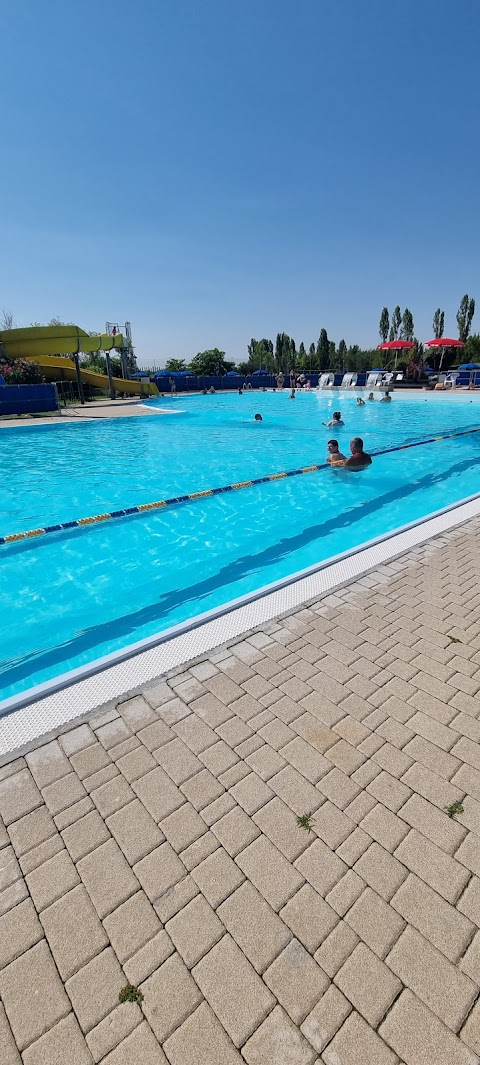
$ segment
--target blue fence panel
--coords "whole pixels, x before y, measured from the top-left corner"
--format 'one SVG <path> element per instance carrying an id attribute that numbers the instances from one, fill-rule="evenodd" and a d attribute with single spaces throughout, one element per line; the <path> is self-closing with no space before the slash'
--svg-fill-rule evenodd
<path id="1" fill-rule="evenodd" d="M 58 404 L 57 393 L 55 384 L 45 384 L 17 385 L 8 385 L 0 388 L 0 415 L 13 414 L 44 413 L 58 410 Z"/>

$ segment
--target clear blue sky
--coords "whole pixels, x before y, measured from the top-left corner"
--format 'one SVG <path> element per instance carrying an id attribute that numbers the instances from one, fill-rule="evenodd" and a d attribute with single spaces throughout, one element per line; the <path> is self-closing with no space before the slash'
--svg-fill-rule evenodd
<path id="1" fill-rule="evenodd" d="M 131 320 L 139 360 L 161 363 L 170 355 L 191 357 L 197 350 L 218 345 L 234 360 L 245 358 L 247 341 L 285 331 L 309 344 L 324 326 L 331 338 L 368 346 L 378 343 L 378 320 L 382 305 L 407 304 L 414 314 L 416 336 L 429 339 L 433 312 L 439 304 L 446 312 L 446 335 L 456 335 L 455 313 L 464 291 L 479 301 L 474 327 L 480 331 L 480 171 L 478 50 L 480 11 L 479 0 L 220 0 L 36 0 L 17 0 L 2 7 L 2 99 L 0 189 L 0 306 L 12 310 L 18 326 L 59 316 L 89 329 L 101 328 L 106 320 Z"/>

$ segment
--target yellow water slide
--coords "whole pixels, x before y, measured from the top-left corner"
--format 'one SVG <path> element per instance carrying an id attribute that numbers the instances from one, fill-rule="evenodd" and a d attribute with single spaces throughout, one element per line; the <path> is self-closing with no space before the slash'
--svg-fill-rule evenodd
<path id="1" fill-rule="evenodd" d="M 76 325 L 54 325 L 0 331 L 0 344 L 7 359 L 23 358 L 38 363 L 46 379 L 51 381 L 76 380 L 76 371 L 75 362 L 66 356 L 97 352 L 113 352 L 128 346 L 123 334 L 110 335 L 106 334 L 90 335 Z M 158 395 L 157 387 L 146 379 L 137 381 L 113 377 L 112 381 L 115 391 L 131 394 L 144 395 Z M 80 369 L 80 378 L 82 383 L 104 390 L 109 390 L 109 377 L 87 369 Z"/>

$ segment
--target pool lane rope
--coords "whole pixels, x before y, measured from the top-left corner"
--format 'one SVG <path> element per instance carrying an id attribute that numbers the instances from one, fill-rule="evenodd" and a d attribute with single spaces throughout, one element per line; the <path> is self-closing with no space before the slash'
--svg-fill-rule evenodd
<path id="1" fill-rule="evenodd" d="M 233 491 L 331 468 L 330 464 L 326 462 L 284 472 L 281 472 L 184 495 L 143 504 L 123 509 L 22 532 L 10 534 L 0 538 L 0 545 L 10 544 L 31 539 L 48 534 L 66 531 L 133 515 L 166 508 Z M 444 440 L 480 432 L 480 427 L 445 434 L 407 444 L 400 445 L 370 452 L 375 456 L 388 454 Z"/>

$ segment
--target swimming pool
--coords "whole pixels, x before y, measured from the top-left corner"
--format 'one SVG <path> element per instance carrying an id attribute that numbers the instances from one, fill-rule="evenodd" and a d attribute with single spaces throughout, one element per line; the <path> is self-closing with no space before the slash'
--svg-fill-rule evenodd
<path id="1" fill-rule="evenodd" d="M 329 470 L 265 484 L 127 518 L 49 535 L 31 542 L 0 546 L 0 592 L 3 624 L 0 657 L 0 699 L 4 699 L 251 592 L 473 494 L 477 490 L 480 465 L 480 433 L 376 457 L 372 468 L 358 475 Z M 0 458 L 4 475 L 0 484 L 0 536 L 245 480 L 323 461 L 331 431 L 321 426 L 336 408 L 341 410 L 347 425 L 334 433 L 345 451 L 352 435 L 363 435 L 368 450 L 386 448 L 446 432 L 477 427 L 480 407 L 469 396 L 395 395 L 392 404 L 369 403 L 357 409 L 355 394 L 300 394 L 291 402 L 286 392 L 160 398 L 151 405 L 169 415 L 1 429 Z M 262 424 L 253 422 L 256 411 L 262 412 Z"/>

